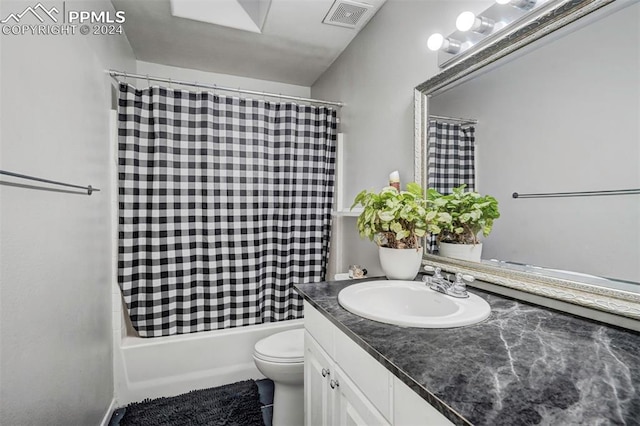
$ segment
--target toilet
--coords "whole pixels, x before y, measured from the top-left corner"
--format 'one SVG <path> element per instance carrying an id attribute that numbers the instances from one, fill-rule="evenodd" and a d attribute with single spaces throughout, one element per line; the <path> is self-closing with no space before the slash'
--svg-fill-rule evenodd
<path id="1" fill-rule="evenodd" d="M 304 364 L 304 328 L 276 333 L 261 340 L 255 344 L 253 357 L 256 366 L 263 375 L 274 382 L 273 426 L 301 426 L 304 422 L 303 392 Z"/>

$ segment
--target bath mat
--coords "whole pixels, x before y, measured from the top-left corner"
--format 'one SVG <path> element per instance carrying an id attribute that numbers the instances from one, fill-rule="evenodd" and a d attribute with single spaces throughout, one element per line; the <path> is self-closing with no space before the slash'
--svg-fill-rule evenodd
<path id="1" fill-rule="evenodd" d="M 258 387 L 253 379 L 213 388 L 193 391 L 175 397 L 159 398 L 131 404 L 127 406 L 121 419 L 117 425 L 122 426 L 197 426 L 203 425 L 220 426 L 264 426 Z"/>

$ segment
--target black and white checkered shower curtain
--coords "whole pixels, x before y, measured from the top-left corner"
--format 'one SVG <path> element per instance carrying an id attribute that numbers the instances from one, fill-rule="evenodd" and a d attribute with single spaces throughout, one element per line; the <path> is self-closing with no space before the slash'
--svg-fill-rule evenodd
<path id="1" fill-rule="evenodd" d="M 449 123 L 430 119 L 428 129 L 428 143 L 427 180 L 428 188 L 432 188 L 443 194 L 450 194 L 455 187 L 466 184 L 465 191 L 475 191 L 475 130 L 473 126 Z M 437 253 L 436 237 L 429 236 L 428 241 L 428 250 L 432 253 Z"/>
<path id="2" fill-rule="evenodd" d="M 119 249 L 118 278 L 133 325 L 141 336 L 148 337 L 187 333 L 298 318 L 302 316 L 302 301 L 293 288 L 294 283 L 321 281 L 326 273 L 334 183 L 336 124 L 336 110 L 324 107 L 280 103 L 157 87 L 140 90 L 122 83 L 119 88 L 118 127 L 119 183 Z"/>

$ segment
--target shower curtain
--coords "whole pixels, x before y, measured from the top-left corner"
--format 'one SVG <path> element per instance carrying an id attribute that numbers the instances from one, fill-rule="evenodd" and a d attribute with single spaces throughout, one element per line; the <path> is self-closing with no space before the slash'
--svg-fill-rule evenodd
<path id="1" fill-rule="evenodd" d="M 323 281 L 326 272 L 330 233 L 335 164 L 336 110 L 324 107 L 244 99 L 210 93 L 168 89 L 156 86 L 140 90 L 122 82 L 119 87 L 118 122 L 119 202 L 119 246 L 118 279 L 133 326 L 142 337 L 150 337 L 187 333 L 298 318 L 302 316 L 302 301 L 293 288 L 294 283 Z"/>
<path id="2" fill-rule="evenodd" d="M 475 127 L 467 125 L 449 123 L 437 120 L 429 120 L 428 132 L 427 186 L 436 190 L 442 194 L 450 194 L 455 187 L 466 184 L 466 191 L 475 191 Z M 428 252 L 437 253 L 436 237 L 430 235 L 428 239 Z"/>

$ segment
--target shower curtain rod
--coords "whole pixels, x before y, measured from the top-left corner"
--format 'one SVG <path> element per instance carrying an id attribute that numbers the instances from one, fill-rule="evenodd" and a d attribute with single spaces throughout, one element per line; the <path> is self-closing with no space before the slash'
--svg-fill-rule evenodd
<path id="1" fill-rule="evenodd" d="M 516 192 L 512 193 L 512 198 L 548 198 L 571 197 L 599 196 L 610 195 L 636 195 L 640 194 L 640 189 L 623 189 L 621 190 L 608 190 L 590 191 L 568 192 L 544 193 L 534 193 L 524 194 Z"/>
<path id="2" fill-rule="evenodd" d="M 281 99 L 292 100 L 343 107 L 345 105 L 341 102 L 328 101 L 322 100 L 293 96 L 236 88 L 227 87 L 216 85 L 195 82 L 191 82 L 168 78 L 130 73 L 114 70 L 108 70 L 107 73 L 117 81 L 121 81 L 117 77 L 129 78 L 142 79 L 149 81 L 155 81 L 173 84 L 211 89 L 215 90 L 230 91 L 239 93 L 273 97 Z"/>
<path id="3" fill-rule="evenodd" d="M 459 122 L 463 124 L 477 124 L 479 120 L 473 119 L 460 118 L 443 116 L 433 115 L 429 115 L 429 118 L 446 120 Z"/>

